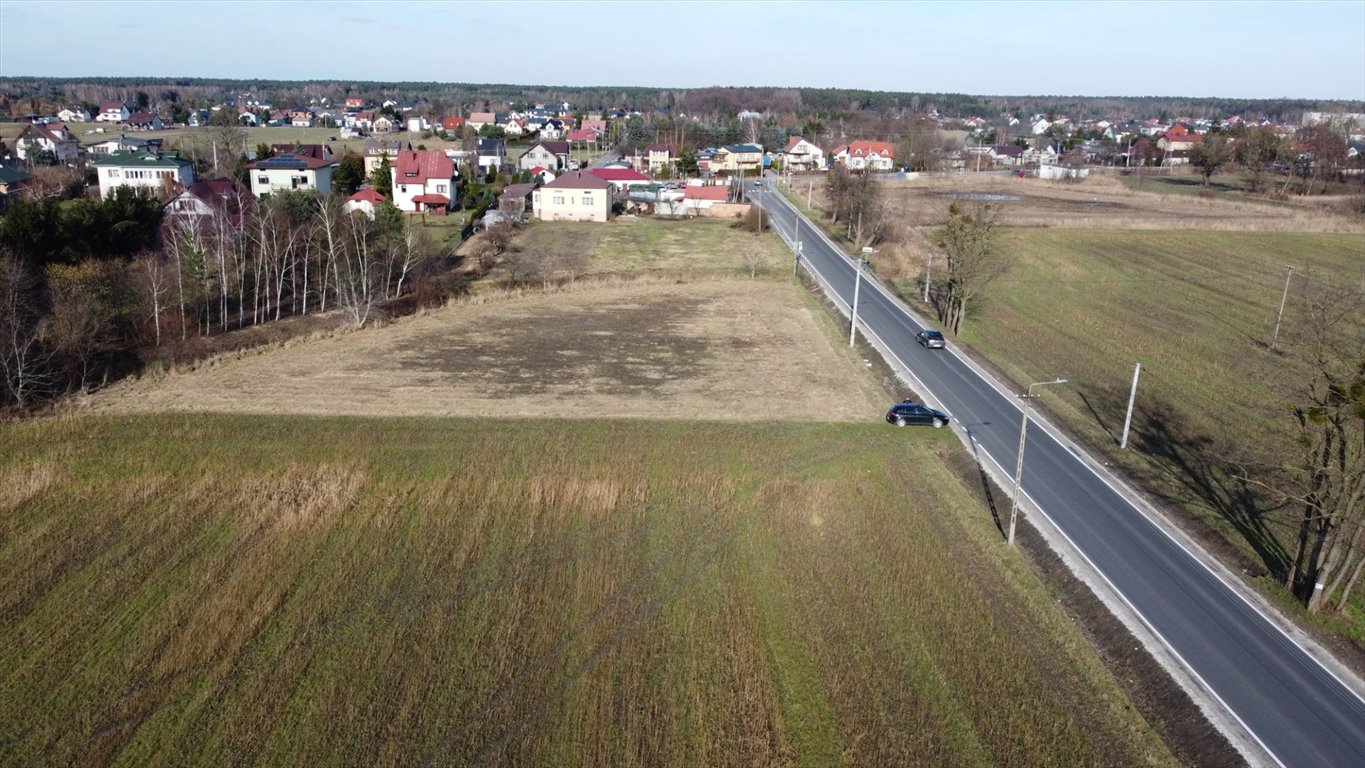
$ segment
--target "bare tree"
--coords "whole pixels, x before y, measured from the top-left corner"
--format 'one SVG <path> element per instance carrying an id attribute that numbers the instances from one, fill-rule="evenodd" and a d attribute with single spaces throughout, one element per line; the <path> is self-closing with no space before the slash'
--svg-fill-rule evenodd
<path id="1" fill-rule="evenodd" d="M 374 306 L 380 299 L 385 279 L 379 254 L 375 253 L 376 234 L 373 224 L 363 213 L 355 212 L 344 217 L 344 225 L 347 241 L 336 262 L 336 282 L 339 304 L 349 315 L 355 327 L 361 328 L 367 323 Z"/>
<path id="2" fill-rule="evenodd" d="M 958 334 L 968 309 L 980 295 L 987 285 L 1006 271 L 1008 263 L 1004 253 L 997 248 L 996 223 L 989 206 L 976 206 L 971 213 L 966 212 L 955 202 L 949 205 L 949 220 L 935 238 L 935 243 L 944 252 L 947 275 L 945 289 L 934 297 L 940 321 L 946 324 L 954 334 Z"/>
<path id="3" fill-rule="evenodd" d="M 0 384 L 4 397 L 3 401 L 26 407 L 30 399 L 50 383 L 50 373 L 47 368 L 49 355 L 39 340 L 39 315 L 34 302 L 35 282 L 21 261 L 6 251 L 0 251 Z"/>
<path id="4" fill-rule="evenodd" d="M 161 316 L 164 304 L 164 297 L 168 290 L 162 253 L 155 251 L 148 251 L 139 256 L 136 262 L 151 310 L 156 346 L 161 345 Z"/>
<path id="5" fill-rule="evenodd" d="M 106 303 L 100 293 L 117 278 L 93 259 L 76 266 L 52 265 L 46 270 L 49 305 L 48 313 L 39 326 L 40 336 L 67 366 L 67 381 L 76 381 L 83 392 L 89 376 L 90 365 L 108 328 L 109 322 Z"/>

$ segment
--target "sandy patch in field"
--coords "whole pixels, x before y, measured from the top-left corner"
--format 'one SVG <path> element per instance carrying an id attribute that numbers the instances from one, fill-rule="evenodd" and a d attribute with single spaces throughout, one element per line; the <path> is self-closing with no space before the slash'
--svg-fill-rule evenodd
<path id="1" fill-rule="evenodd" d="M 86 400 L 83 407 L 98 412 L 210 412 L 369 415 L 612 417 L 736 420 L 859 420 L 879 418 L 887 399 L 849 351 L 833 342 L 823 319 L 810 309 L 792 284 L 757 279 L 689 283 L 650 283 L 602 286 L 580 284 L 572 290 L 461 303 L 390 325 L 221 359 L 186 372 L 177 372 L 124 382 Z"/>

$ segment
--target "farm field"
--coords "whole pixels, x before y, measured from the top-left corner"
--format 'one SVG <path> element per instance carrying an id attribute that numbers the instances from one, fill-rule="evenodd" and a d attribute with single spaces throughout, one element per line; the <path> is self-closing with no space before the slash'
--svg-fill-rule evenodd
<path id="1" fill-rule="evenodd" d="M 0 428 L 0 730 L 0 761 L 7 764 L 540 765 L 1175 765 L 1031 570 L 1001 544 L 995 525 L 940 458 L 962 450 L 947 432 L 894 430 L 880 424 L 723 423 L 600 420 L 366 419 L 173 415 L 51 418 Z"/>

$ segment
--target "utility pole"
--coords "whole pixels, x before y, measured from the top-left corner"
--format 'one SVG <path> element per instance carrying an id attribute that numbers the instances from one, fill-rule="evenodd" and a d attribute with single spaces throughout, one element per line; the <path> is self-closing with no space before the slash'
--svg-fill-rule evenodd
<path id="1" fill-rule="evenodd" d="M 928 254 L 928 258 L 926 266 L 926 271 L 924 285 L 924 291 L 923 300 L 926 305 L 929 303 L 929 298 L 932 262 L 932 250 L 930 250 Z"/>
<path id="2" fill-rule="evenodd" d="M 800 227 L 801 219 L 799 213 L 792 210 L 796 214 L 795 219 L 794 250 L 793 273 L 793 278 L 797 278 L 802 249 L 802 243 L 800 239 Z"/>
<path id="3" fill-rule="evenodd" d="M 1286 265 L 1288 270 L 1281 301 L 1273 334 L 1271 349 L 1275 349 L 1277 344 L 1283 313 L 1287 300 L 1287 295 L 1295 268 L 1291 265 Z"/>
<path id="4" fill-rule="evenodd" d="M 1014 546 L 1017 512 L 1017 504 L 1023 468 L 1029 410 L 1034 387 L 1056 385 L 1067 383 L 1066 379 L 1059 378 L 1048 382 L 1037 382 L 1030 384 L 1026 394 L 1019 396 L 1024 400 L 1023 413 L 1012 497 L 1009 526 L 1007 539 L 1010 546 Z"/>
<path id="5" fill-rule="evenodd" d="M 1120 446 L 1121 450 L 1126 450 L 1132 416 L 1134 407 L 1137 388 L 1140 372 L 1140 362 L 1135 365 L 1135 370 L 1132 383 L 1122 435 Z"/>
<path id="6" fill-rule="evenodd" d="M 813 181 L 808 182 L 808 209 L 813 208 Z"/>
<path id="7" fill-rule="evenodd" d="M 867 262 L 860 257 L 855 262 L 855 291 L 851 307 L 851 321 L 849 339 L 849 346 L 853 347 L 855 343 L 855 335 L 857 323 L 857 310 L 862 269 Z"/>

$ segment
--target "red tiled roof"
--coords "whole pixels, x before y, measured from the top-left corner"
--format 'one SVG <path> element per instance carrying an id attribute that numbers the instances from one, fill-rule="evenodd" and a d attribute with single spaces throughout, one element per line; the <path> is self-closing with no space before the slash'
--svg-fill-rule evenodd
<path id="1" fill-rule="evenodd" d="M 373 188 L 360 190 L 348 198 L 349 201 L 368 202 L 376 205 L 386 200 L 385 196 L 373 189 Z"/>
<path id="2" fill-rule="evenodd" d="M 728 200 L 729 190 L 728 186 L 714 185 L 712 186 L 687 186 L 684 191 L 684 199 L 722 201 Z"/>
<path id="3" fill-rule="evenodd" d="M 894 149 L 891 143 L 875 141 L 854 141 L 847 146 L 850 156 L 865 157 L 875 155 L 887 158 L 891 158 L 894 153 Z"/>
<path id="4" fill-rule="evenodd" d="M 416 196 L 412 198 L 413 202 L 421 204 L 446 205 L 450 204 L 450 199 L 444 195 L 431 193 L 427 193 Z"/>
<path id="5" fill-rule="evenodd" d="M 447 130 L 459 128 L 463 126 L 465 122 L 465 118 L 461 117 L 448 117 L 443 119 L 442 123 L 442 127 Z"/>
<path id="6" fill-rule="evenodd" d="M 540 174 L 547 173 L 548 169 L 543 166 L 538 165 L 531 169 L 530 173 L 534 176 Z"/>
<path id="7" fill-rule="evenodd" d="M 648 175 L 626 168 L 597 168 L 590 170 L 590 173 L 606 181 L 636 181 L 647 182 L 652 180 Z"/>
<path id="8" fill-rule="evenodd" d="M 595 141 L 599 135 L 595 130 L 589 129 L 576 129 L 568 132 L 566 138 L 570 141 Z"/>
<path id="9" fill-rule="evenodd" d="M 789 153 L 799 144 L 805 140 L 800 136 L 790 136 L 787 146 L 783 149 L 783 153 Z"/>
<path id="10" fill-rule="evenodd" d="M 394 179 L 396 183 L 411 183 L 422 184 L 428 179 L 452 179 L 455 171 L 454 162 L 444 152 L 431 150 L 418 150 L 416 151 L 405 151 L 398 153 L 394 167 Z"/>
<path id="11" fill-rule="evenodd" d="M 560 176 L 543 188 L 552 189 L 599 189 L 604 190 L 612 188 L 611 183 L 588 172 L 582 171 L 573 171 Z"/>

